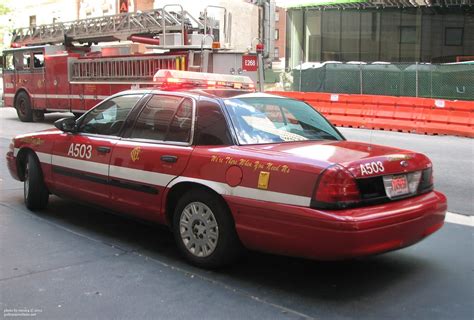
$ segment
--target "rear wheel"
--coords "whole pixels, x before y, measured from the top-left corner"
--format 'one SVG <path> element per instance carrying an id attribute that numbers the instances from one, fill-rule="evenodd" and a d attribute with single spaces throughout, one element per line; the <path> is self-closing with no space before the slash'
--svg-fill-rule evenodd
<path id="1" fill-rule="evenodd" d="M 45 115 L 44 111 L 40 110 L 33 110 L 33 121 L 35 122 L 39 122 L 44 120 L 45 119 Z"/>
<path id="2" fill-rule="evenodd" d="M 19 119 L 23 122 L 32 122 L 33 120 L 33 111 L 31 108 L 31 102 L 29 97 L 27 93 L 23 91 L 18 94 L 18 95 L 15 101 L 15 106 Z"/>
<path id="3" fill-rule="evenodd" d="M 183 255 L 193 264 L 199 267 L 208 268 L 215 268 L 223 266 L 235 260 L 243 249 L 235 229 L 235 225 L 230 212 L 223 200 L 207 191 L 194 189 L 188 192 L 179 199 L 173 218 L 173 231 L 177 245 Z"/>
<path id="4" fill-rule="evenodd" d="M 32 210 L 43 209 L 47 206 L 49 197 L 49 193 L 44 181 L 42 172 L 41 167 L 38 161 L 32 153 L 28 153 L 24 169 L 24 201 L 28 209 Z"/>

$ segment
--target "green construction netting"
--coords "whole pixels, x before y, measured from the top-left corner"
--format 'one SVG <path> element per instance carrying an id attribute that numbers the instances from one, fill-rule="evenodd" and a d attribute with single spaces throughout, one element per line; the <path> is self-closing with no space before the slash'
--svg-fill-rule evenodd
<path id="1" fill-rule="evenodd" d="M 444 64 L 358 64 L 336 63 L 324 63 L 302 66 L 304 67 L 292 69 L 293 81 L 292 87 L 293 91 L 342 93 L 424 97 L 466 100 L 474 100 L 474 63 Z"/>

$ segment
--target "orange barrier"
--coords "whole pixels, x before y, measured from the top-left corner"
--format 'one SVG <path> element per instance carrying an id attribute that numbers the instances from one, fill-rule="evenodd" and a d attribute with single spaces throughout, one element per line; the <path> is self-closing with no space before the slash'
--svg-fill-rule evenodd
<path id="1" fill-rule="evenodd" d="M 336 94 L 313 92 L 285 92 L 279 91 L 270 93 L 305 101 L 326 116 L 335 126 L 363 128 L 427 134 L 452 135 L 474 138 L 474 101 L 464 101 L 408 97 L 403 97 L 367 95 Z"/>

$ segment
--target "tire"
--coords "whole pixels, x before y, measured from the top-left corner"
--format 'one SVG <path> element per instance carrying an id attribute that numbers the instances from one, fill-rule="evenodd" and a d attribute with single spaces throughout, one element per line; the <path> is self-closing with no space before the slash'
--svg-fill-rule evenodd
<path id="1" fill-rule="evenodd" d="M 224 201 L 217 196 L 206 191 L 197 189 L 193 189 L 184 194 L 178 201 L 173 217 L 173 232 L 177 246 L 182 254 L 189 262 L 198 267 L 211 269 L 221 267 L 230 264 L 239 256 L 243 249 L 236 231 L 234 222 L 230 212 Z"/>
<path id="2" fill-rule="evenodd" d="M 35 122 L 39 122 L 44 121 L 45 117 L 45 112 L 41 110 L 33 110 L 33 121 Z"/>
<path id="3" fill-rule="evenodd" d="M 49 196 L 49 192 L 44 182 L 43 176 L 42 172 L 41 167 L 37 159 L 32 153 L 28 153 L 27 158 L 24 169 L 24 201 L 28 209 L 33 210 L 43 209 L 47 207 Z"/>
<path id="4" fill-rule="evenodd" d="M 15 106 L 17 113 L 19 119 L 23 122 L 32 122 L 33 120 L 33 111 L 31 108 L 31 102 L 29 97 L 27 93 L 23 91 L 18 94 L 18 95 L 15 100 Z"/>

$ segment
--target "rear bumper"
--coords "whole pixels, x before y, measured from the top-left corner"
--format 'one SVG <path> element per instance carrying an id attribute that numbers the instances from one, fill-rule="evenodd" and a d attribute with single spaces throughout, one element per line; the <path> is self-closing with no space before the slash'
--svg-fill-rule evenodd
<path id="1" fill-rule="evenodd" d="M 238 234 L 242 242 L 246 247 L 257 250 L 292 256 L 297 256 L 321 260 L 335 260 L 375 254 L 397 249 L 411 245 L 421 240 L 442 227 L 447 209 L 447 201 L 444 195 L 435 191 L 411 198 L 375 206 L 336 211 L 324 211 L 301 207 L 278 204 L 232 197 L 225 197 L 234 216 Z"/>

